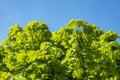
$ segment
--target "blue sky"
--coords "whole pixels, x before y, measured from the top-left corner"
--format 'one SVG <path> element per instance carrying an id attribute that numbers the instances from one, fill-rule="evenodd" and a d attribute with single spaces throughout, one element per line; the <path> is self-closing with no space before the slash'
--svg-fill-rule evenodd
<path id="1" fill-rule="evenodd" d="M 49 27 L 51 31 L 53 31 L 57 30 L 61 27 L 63 27 L 67 24 L 70 19 L 81 19 L 87 21 L 89 24 L 94 23 L 105 31 L 112 30 L 119 34 L 120 37 L 120 0 L 0 0 L 0 44 L 2 40 L 7 38 L 7 34 L 9 30 L 9 27 L 15 25 L 16 23 L 23 27 L 30 21 L 34 20 L 45 21 L 46 23 Z M 119 41 L 120 43 L 120 40 Z"/>

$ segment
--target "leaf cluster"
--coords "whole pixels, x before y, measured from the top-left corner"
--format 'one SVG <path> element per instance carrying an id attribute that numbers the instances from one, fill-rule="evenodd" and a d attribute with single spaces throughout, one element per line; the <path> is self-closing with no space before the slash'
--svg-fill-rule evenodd
<path id="1" fill-rule="evenodd" d="M 100 80 L 98 79 L 103 80 L 103 79 L 108 80 L 119 80 L 120 78 L 120 46 L 116 39 L 120 37 L 116 33 L 111 30 L 107 32 L 105 32 L 94 24 L 86 24 L 88 23 L 82 20 L 75 20 L 73 19 L 69 21 L 65 28 L 61 27 L 60 30 L 53 32 L 49 31 L 49 29 L 45 22 L 33 21 L 28 23 L 23 29 L 17 24 L 11 27 L 9 31 L 7 39 L 2 41 L 2 45 L 0 47 L 0 80 Z"/>

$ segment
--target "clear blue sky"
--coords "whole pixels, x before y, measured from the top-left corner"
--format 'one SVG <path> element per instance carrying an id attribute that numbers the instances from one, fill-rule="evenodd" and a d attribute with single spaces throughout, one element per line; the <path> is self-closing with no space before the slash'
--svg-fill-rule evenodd
<path id="1" fill-rule="evenodd" d="M 0 0 L 0 44 L 3 39 L 6 39 L 8 31 L 9 31 L 9 27 L 14 25 L 17 23 L 22 27 L 24 27 L 30 21 L 34 20 L 45 21 L 49 27 L 51 31 L 53 31 L 57 30 L 61 27 L 63 27 L 67 24 L 70 19 L 81 19 L 87 21 L 90 25 L 90 23 L 94 23 L 99 27 L 103 28 L 104 31 L 111 30 L 112 30 L 118 33 L 120 37 L 120 0 Z M 120 43 L 120 40 L 119 41 Z"/>

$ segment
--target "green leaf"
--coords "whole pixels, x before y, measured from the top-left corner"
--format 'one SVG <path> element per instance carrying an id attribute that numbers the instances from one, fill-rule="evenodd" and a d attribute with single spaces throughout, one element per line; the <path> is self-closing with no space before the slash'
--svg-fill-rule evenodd
<path id="1" fill-rule="evenodd" d="M 76 69 L 74 70 L 73 71 L 73 78 L 82 79 L 82 75 L 83 71 L 80 69 Z"/>

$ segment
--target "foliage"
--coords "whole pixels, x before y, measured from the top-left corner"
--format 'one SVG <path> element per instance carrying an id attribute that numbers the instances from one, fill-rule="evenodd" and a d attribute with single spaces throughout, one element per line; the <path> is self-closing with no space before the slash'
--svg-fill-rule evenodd
<path id="1" fill-rule="evenodd" d="M 111 31 L 105 32 L 94 24 L 86 24 L 88 23 L 82 20 L 76 20 L 72 19 L 66 26 L 65 28 L 60 28 L 60 30 L 54 32 L 50 32 L 47 25 L 43 22 L 33 21 L 28 23 L 28 25 L 24 27 L 24 29 L 20 28 L 18 24 L 15 25 L 10 28 L 7 39 L 2 41 L 2 45 L 0 47 L 0 80 L 104 80 L 119 80 L 120 78 L 120 46 L 117 41 L 118 36 L 115 32 Z"/>

